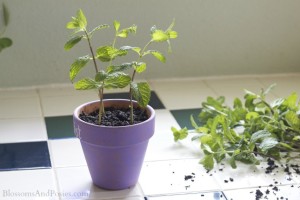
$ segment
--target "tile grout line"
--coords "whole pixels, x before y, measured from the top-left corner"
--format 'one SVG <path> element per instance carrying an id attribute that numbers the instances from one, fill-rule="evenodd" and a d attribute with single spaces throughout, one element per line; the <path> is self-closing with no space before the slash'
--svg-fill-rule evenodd
<path id="1" fill-rule="evenodd" d="M 216 96 L 220 96 L 220 93 L 219 95 L 217 91 L 214 91 L 216 90 L 212 87 L 211 87 L 207 81 L 208 80 L 209 80 L 208 78 L 207 80 L 203 80 L 203 82 L 208 89 L 213 92 Z"/>
<path id="2" fill-rule="evenodd" d="M 43 124 L 46 130 L 47 143 L 49 154 L 49 156 L 51 164 L 51 170 L 53 171 L 54 177 L 55 188 L 57 193 L 61 192 L 60 191 L 57 172 L 56 168 L 53 165 L 54 161 L 52 149 L 51 144 L 50 146 L 47 130 L 45 120 L 45 116 L 43 108 L 41 95 L 40 90 L 40 88 L 36 88 L 35 90 L 36 90 L 38 95 L 39 101 L 39 105 L 41 112 L 43 120 Z M 60 194 L 59 196 L 59 200 L 62 200 Z"/>
<path id="3" fill-rule="evenodd" d="M 209 80 L 225 80 L 235 78 L 279 78 L 292 76 L 290 77 L 296 77 L 300 76 L 300 72 L 295 72 L 297 73 L 284 73 L 264 74 L 245 74 L 227 75 L 213 76 L 193 77 L 172 77 L 168 78 L 150 79 L 147 80 L 149 83 L 159 81 L 175 81 L 194 80 L 204 80 L 202 81 Z M 32 86 L 14 87 L 0 88 L 0 92 L 3 91 L 9 91 L 7 90 L 13 91 L 30 89 L 39 90 L 46 88 L 58 88 L 62 87 L 63 88 L 67 88 L 71 87 L 69 83 L 55 83 L 53 84 L 36 85 Z"/>

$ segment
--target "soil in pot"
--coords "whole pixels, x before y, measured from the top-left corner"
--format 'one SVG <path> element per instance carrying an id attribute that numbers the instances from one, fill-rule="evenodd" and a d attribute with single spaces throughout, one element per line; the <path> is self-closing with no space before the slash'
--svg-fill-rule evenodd
<path id="1" fill-rule="evenodd" d="M 91 113 L 86 113 L 82 112 L 79 116 L 80 119 L 86 122 L 93 124 L 107 126 L 125 126 L 130 125 L 130 108 L 123 108 L 112 106 L 114 107 L 106 107 L 105 110 L 105 114 L 103 114 L 101 120 L 101 124 L 99 124 L 99 109 L 98 109 Z M 143 109 L 138 107 L 133 109 L 133 124 L 137 124 L 147 120 L 149 118 L 145 109 Z"/>

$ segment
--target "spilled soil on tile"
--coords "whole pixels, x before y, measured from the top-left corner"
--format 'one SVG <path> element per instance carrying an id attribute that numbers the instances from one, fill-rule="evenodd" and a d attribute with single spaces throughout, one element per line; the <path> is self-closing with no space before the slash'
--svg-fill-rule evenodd
<path id="1" fill-rule="evenodd" d="M 265 200 L 263 199 L 272 200 L 291 200 L 286 194 L 282 192 L 280 187 L 289 185 L 289 184 L 279 182 L 282 180 L 277 180 L 275 175 L 279 173 L 280 175 L 283 171 L 285 175 L 285 180 L 292 181 L 293 177 L 297 179 L 300 174 L 300 164 L 293 164 L 289 163 L 283 164 L 279 164 L 270 158 L 266 160 L 267 165 L 261 168 L 266 175 L 269 175 L 274 177 L 273 181 L 267 186 L 259 186 L 252 189 L 255 189 L 249 192 L 253 194 L 253 198 L 248 200 Z M 196 178 L 195 173 L 192 173 L 184 175 L 185 189 L 188 190 L 192 187 Z M 210 176 L 214 176 L 212 175 L 218 173 L 223 173 L 226 167 L 223 163 L 220 163 L 221 168 L 217 170 L 205 172 Z M 238 178 L 233 179 L 232 177 L 228 177 L 228 178 L 223 180 L 225 184 L 230 184 L 233 182 L 239 182 Z M 300 186 L 291 184 L 290 187 L 295 189 L 300 195 Z M 229 199 L 232 200 L 241 200 L 239 199 Z M 175 175 L 175 171 L 171 172 Z M 257 171 L 253 171 L 254 173 Z"/>
<path id="2" fill-rule="evenodd" d="M 105 107 L 105 112 L 106 113 L 102 114 L 101 120 L 101 124 L 99 124 L 99 109 L 94 111 L 94 112 L 88 114 L 83 112 L 79 115 L 79 118 L 84 121 L 92 124 L 106 126 L 126 126 L 130 125 L 130 108 L 109 107 Z M 134 108 L 133 113 L 133 124 L 137 124 L 147 120 L 149 118 L 145 110 L 141 108 L 137 107 L 139 108 Z"/>
<path id="3" fill-rule="evenodd" d="M 287 176 L 286 179 L 286 180 L 290 181 L 293 179 L 291 178 L 292 172 L 298 175 L 300 175 L 300 166 L 297 164 L 293 164 L 277 165 L 273 159 L 268 158 L 267 161 L 267 166 L 265 169 L 265 173 L 268 174 L 275 174 L 279 172 L 281 170 L 283 170 Z M 270 193 L 276 195 L 278 200 L 280 199 L 287 200 L 290 198 L 283 196 L 279 193 L 280 189 L 278 188 L 279 184 L 278 180 L 274 179 L 273 180 L 274 182 L 270 184 L 266 190 L 261 189 L 261 185 L 255 192 L 255 200 L 268 199 L 272 198 L 271 197 L 269 197 Z M 291 187 L 294 187 L 294 185 L 291 185 Z"/>

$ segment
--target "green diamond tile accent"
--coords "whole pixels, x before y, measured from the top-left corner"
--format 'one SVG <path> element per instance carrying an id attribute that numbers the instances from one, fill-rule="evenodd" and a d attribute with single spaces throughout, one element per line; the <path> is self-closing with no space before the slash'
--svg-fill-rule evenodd
<path id="1" fill-rule="evenodd" d="M 170 111 L 175 118 L 177 122 L 180 126 L 182 128 L 187 127 L 189 129 L 194 129 L 192 125 L 191 126 L 190 117 L 192 114 L 197 124 L 200 125 L 200 123 L 198 119 L 198 116 L 201 111 L 201 109 L 199 108 L 195 108 L 193 109 L 188 109 L 176 110 L 172 110 Z"/>
<path id="2" fill-rule="evenodd" d="M 50 139 L 57 139 L 66 138 L 75 137 L 74 133 L 73 124 L 73 117 L 71 116 L 57 116 L 55 117 L 47 117 L 45 118 L 46 126 L 48 137 Z"/>

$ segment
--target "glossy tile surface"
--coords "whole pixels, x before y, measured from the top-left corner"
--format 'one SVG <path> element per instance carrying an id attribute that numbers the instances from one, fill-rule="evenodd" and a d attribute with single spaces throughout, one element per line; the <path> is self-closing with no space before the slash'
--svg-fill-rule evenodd
<path id="1" fill-rule="evenodd" d="M 32 117 L 28 118 L 24 118 L 6 119 L 0 119 L 0 142 L 3 143 L 21 142 L 30 141 L 46 141 L 47 139 L 47 134 L 46 129 L 44 124 L 44 120 L 42 117 L 38 117 L 30 118 Z"/>
<path id="2" fill-rule="evenodd" d="M 126 198 L 130 199 L 132 197 L 138 198 L 139 197 L 143 197 L 143 193 L 138 183 L 135 187 L 127 189 L 116 191 L 111 191 L 102 189 L 94 185 L 91 180 L 87 166 L 80 167 L 59 168 L 56 170 L 59 190 L 67 193 L 78 194 L 77 199 L 97 199 L 101 200 L 106 199 L 121 199 Z M 67 197 L 61 199 L 69 199 Z"/>
<path id="3" fill-rule="evenodd" d="M 86 163 L 81 146 L 80 141 L 76 138 L 71 138 L 67 139 L 60 139 L 50 140 L 48 141 L 50 152 L 51 152 L 52 164 L 53 167 L 67 167 L 78 166 L 82 166 L 86 165 Z"/>
<path id="4" fill-rule="evenodd" d="M 203 155 L 201 151 L 199 142 L 190 140 L 194 135 L 189 135 L 187 139 L 179 142 L 174 142 L 171 127 L 179 128 L 185 126 L 191 129 L 190 114 L 196 119 L 201 110 L 201 103 L 209 96 L 216 97 L 222 95 L 226 97 L 228 106 L 235 97 L 243 98 L 245 88 L 254 92 L 259 92 L 260 88 L 265 88 L 275 82 L 277 85 L 266 100 L 270 101 L 279 97 L 288 95 L 294 91 L 300 93 L 300 74 L 293 75 L 253 76 L 194 79 L 150 80 L 152 90 L 152 98 L 150 104 L 156 109 L 156 120 L 155 133 L 149 142 L 138 184 L 134 187 L 125 190 L 115 191 L 109 191 L 96 187 L 92 182 L 81 147 L 79 140 L 74 137 L 72 121 L 73 110 L 82 103 L 98 99 L 96 91 L 75 91 L 72 85 L 55 86 L 46 86 L 34 88 L 16 89 L 0 89 L 0 199 L 19 200 L 66 200 L 70 199 L 103 200 L 214 200 L 256 200 L 260 193 L 260 199 L 281 199 L 296 200 L 300 199 L 300 168 L 300 159 L 292 160 L 287 171 L 285 162 L 277 163 L 278 168 L 270 173 L 265 173 L 268 166 L 267 160 L 261 160 L 261 166 L 251 166 L 238 163 L 238 169 L 232 169 L 225 161 L 215 166 L 214 170 L 207 172 L 199 163 Z M 127 98 L 127 88 L 114 91 L 108 90 L 105 98 Z"/>
<path id="5" fill-rule="evenodd" d="M 151 196 L 176 194 L 189 193 L 201 192 L 218 191 L 220 190 L 220 186 L 215 178 L 208 173 L 206 171 L 199 163 L 199 159 L 181 159 L 179 160 L 158 161 L 154 162 L 146 162 L 144 163 L 140 179 L 140 183 L 143 190 L 146 195 Z"/>
<path id="6" fill-rule="evenodd" d="M 0 199 L 3 200 L 46 200 L 59 200 L 63 192 L 59 192 L 57 188 L 55 174 L 52 169 L 37 169 L 33 170 L 23 170 L 0 172 Z"/>

